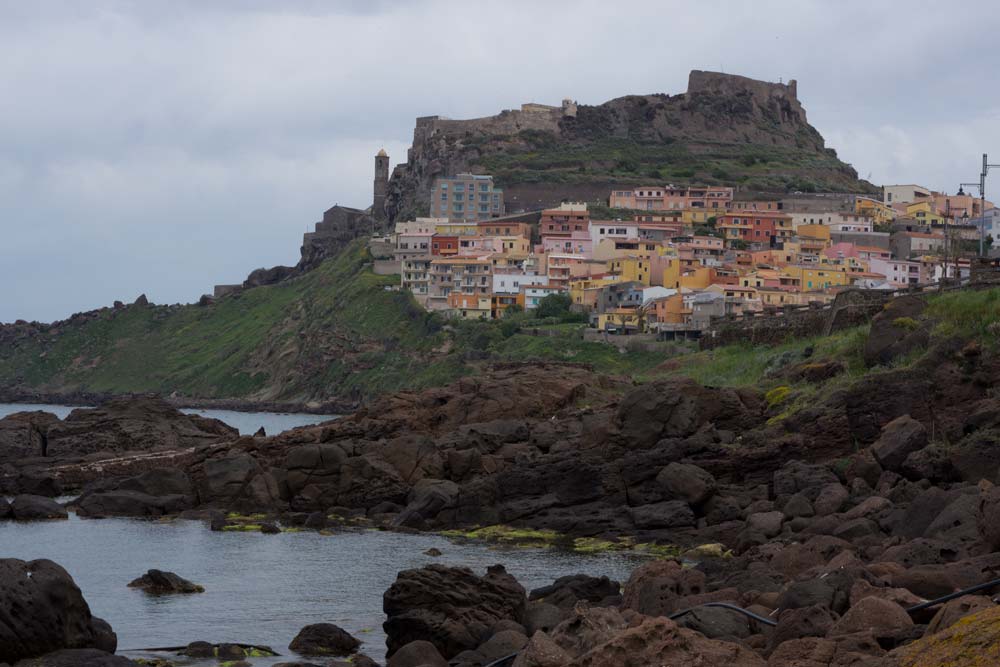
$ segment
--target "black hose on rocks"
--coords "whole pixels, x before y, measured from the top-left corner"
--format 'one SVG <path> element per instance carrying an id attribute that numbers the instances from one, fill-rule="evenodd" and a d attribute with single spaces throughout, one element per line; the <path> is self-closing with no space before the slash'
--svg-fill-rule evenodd
<path id="1" fill-rule="evenodd" d="M 910 607 L 905 610 L 908 614 L 912 614 L 925 609 L 936 606 L 960 597 L 981 591 L 1000 586 L 1000 579 L 995 579 L 938 598 L 926 601 Z M 777 622 L 735 605 L 723 602 L 710 602 L 676 612 L 667 617 L 672 620 L 681 617 L 702 607 L 716 607 L 728 609 L 742 614 L 759 622 L 772 627 L 776 626 Z M 507 667 L 517 657 L 518 653 L 514 653 L 498 659 L 483 667 Z"/>
<path id="2" fill-rule="evenodd" d="M 906 609 L 907 612 L 911 614 L 952 600 L 966 595 L 1000 586 L 1000 579 L 995 579 L 990 581 L 959 591 L 931 600 L 915 605 Z"/>

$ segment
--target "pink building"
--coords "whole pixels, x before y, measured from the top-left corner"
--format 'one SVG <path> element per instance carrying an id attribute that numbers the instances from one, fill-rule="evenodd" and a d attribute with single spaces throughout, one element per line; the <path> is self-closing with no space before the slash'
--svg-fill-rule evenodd
<path id="1" fill-rule="evenodd" d="M 542 243 L 536 246 L 536 252 L 546 253 L 574 254 L 592 257 L 594 244 L 593 239 L 588 231 L 574 231 L 568 236 L 547 236 L 542 238 Z"/>

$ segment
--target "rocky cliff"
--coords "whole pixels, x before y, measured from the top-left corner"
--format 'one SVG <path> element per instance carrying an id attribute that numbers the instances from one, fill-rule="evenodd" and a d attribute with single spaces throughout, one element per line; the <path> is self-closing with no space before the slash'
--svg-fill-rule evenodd
<path id="1" fill-rule="evenodd" d="M 629 95 L 591 107 L 566 100 L 559 106 L 530 104 L 486 118 L 454 120 L 438 116 L 418 118 L 406 163 L 397 166 L 392 174 L 386 206 L 389 217 L 397 220 L 424 211 L 434 177 L 468 171 L 494 174 L 506 191 L 509 211 L 556 203 L 566 195 L 582 199 L 605 199 L 613 186 L 665 181 L 733 184 L 748 189 L 781 192 L 793 190 L 849 191 L 870 192 L 872 185 L 859 179 L 856 171 L 825 146 L 823 138 L 808 122 L 797 92 L 797 82 L 773 83 L 713 72 L 692 71 L 685 94 Z"/>

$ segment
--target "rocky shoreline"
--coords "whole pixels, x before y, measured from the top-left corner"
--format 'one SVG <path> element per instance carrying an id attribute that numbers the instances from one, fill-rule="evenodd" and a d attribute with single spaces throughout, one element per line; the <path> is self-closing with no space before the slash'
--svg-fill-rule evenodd
<path id="1" fill-rule="evenodd" d="M 218 530 L 279 531 L 361 526 L 556 542 L 590 550 L 644 547 L 660 557 L 638 568 L 624 586 L 582 579 L 531 597 L 500 568 L 483 575 L 438 566 L 403 572 L 385 598 L 391 667 L 416 667 L 421 664 L 484 667 L 502 649 L 517 648 L 516 666 L 718 664 L 779 667 L 906 667 L 926 664 L 927 651 L 942 651 L 941 638 L 967 637 L 970 625 L 993 637 L 992 587 L 928 608 L 923 603 L 1000 578 L 1000 479 L 1000 398 L 994 393 L 1000 365 L 996 350 L 973 340 L 946 338 L 933 341 L 918 362 L 841 381 L 810 404 L 790 409 L 775 392 L 707 387 L 679 377 L 641 384 L 596 375 L 581 366 L 553 364 L 503 365 L 443 388 L 392 395 L 341 419 L 268 437 L 238 437 L 221 422 L 182 414 L 153 398 L 117 400 L 60 421 L 39 412 L 0 419 L 0 491 L 20 495 L 9 512 L 72 489 L 79 493 L 71 504 L 81 516 L 202 517 Z M 891 309 L 874 320 L 864 354 L 880 364 L 928 344 Z M 822 384 L 845 372 L 838 360 L 790 359 L 780 373 Z M 548 624 L 532 622 L 533 601 L 548 605 L 551 595 L 567 603 L 544 609 Z"/>
<path id="2" fill-rule="evenodd" d="M 227 410 L 239 412 L 264 412 L 293 413 L 327 415 L 352 413 L 359 408 L 359 403 L 351 401 L 314 401 L 306 402 L 284 401 L 263 401 L 227 398 L 204 398 L 172 395 L 161 398 L 174 407 L 181 409 L 200 409 Z M 52 392 L 22 387 L 0 387 L 0 403 L 79 406 L 84 407 L 100 405 L 108 401 L 117 399 L 142 398 L 151 394 L 120 394 L 82 391 Z"/>

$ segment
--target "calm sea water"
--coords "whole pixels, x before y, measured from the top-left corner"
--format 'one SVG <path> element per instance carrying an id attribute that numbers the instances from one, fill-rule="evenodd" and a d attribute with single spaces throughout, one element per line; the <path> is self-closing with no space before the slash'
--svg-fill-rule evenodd
<path id="1" fill-rule="evenodd" d="M 338 415 L 321 415 L 301 413 L 239 412 L 239 411 L 204 409 L 183 409 L 182 412 L 218 419 L 235 428 L 242 434 L 254 434 L 262 425 L 268 435 L 274 435 L 283 431 L 335 419 Z M 0 403 L 0 419 L 15 412 L 39 410 L 50 412 L 63 420 L 75 406 L 31 404 L 8 404 Z"/>
<path id="2" fill-rule="evenodd" d="M 72 515 L 68 521 L 26 523 L 0 522 L 0 556 L 26 559 L 48 558 L 62 565 L 75 578 L 94 614 L 108 620 L 118 634 L 120 650 L 186 645 L 195 640 L 265 644 L 286 655 L 282 658 L 254 660 L 255 666 L 290 660 L 287 646 L 299 629 L 310 623 L 333 622 L 363 641 L 362 650 L 377 660 L 384 659 L 382 596 L 400 571 L 434 562 L 468 566 L 481 575 L 487 566 L 501 562 L 528 590 L 569 574 L 607 575 L 623 582 L 640 560 L 626 554 L 585 555 L 546 549 L 496 549 L 483 544 L 455 543 L 435 535 L 408 535 L 376 531 L 348 532 L 326 536 L 311 532 L 272 534 L 211 532 L 199 521 L 152 522 L 126 519 L 84 520 Z M 151 568 L 173 571 L 207 588 L 204 594 L 154 597 L 126 587 L 127 582 Z M 433 546 L 443 551 L 438 559 L 422 554 Z"/>

